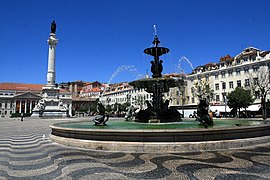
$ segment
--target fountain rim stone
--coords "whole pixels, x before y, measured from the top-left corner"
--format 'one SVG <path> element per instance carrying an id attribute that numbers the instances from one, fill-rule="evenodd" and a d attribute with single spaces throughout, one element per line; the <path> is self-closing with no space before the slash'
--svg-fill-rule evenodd
<path id="1" fill-rule="evenodd" d="M 57 125 L 62 123 L 57 123 L 49 126 L 53 130 L 49 138 L 54 142 L 69 146 L 78 147 L 94 150 L 99 150 L 123 152 L 130 152 L 155 153 L 170 152 L 174 153 L 190 151 L 195 152 L 214 150 L 222 150 L 226 149 L 247 147 L 261 144 L 268 143 L 270 139 L 270 124 L 256 125 L 226 128 L 204 129 L 180 129 L 134 130 L 136 129 L 129 130 L 87 129 L 60 127 Z"/>
<path id="2" fill-rule="evenodd" d="M 223 127 L 210 129 L 204 128 L 198 129 L 192 128 L 194 129 L 150 129 L 152 130 L 146 129 L 128 129 L 130 130 L 124 129 L 94 129 L 78 128 L 62 127 L 56 126 L 63 123 L 55 123 L 55 124 L 48 126 L 51 128 L 57 128 L 63 130 L 76 130 L 92 132 L 134 132 L 132 133 L 139 132 L 155 133 L 166 132 L 184 132 L 182 133 L 189 132 L 207 132 L 212 131 L 214 132 L 219 131 L 217 132 L 224 131 L 239 129 L 253 129 L 259 127 L 269 127 L 270 129 L 270 124 L 254 125 L 249 126 L 231 127 L 221 128 Z M 84 122 L 86 121 L 82 121 L 80 122 Z M 161 123 L 156 123 L 159 124 Z"/>

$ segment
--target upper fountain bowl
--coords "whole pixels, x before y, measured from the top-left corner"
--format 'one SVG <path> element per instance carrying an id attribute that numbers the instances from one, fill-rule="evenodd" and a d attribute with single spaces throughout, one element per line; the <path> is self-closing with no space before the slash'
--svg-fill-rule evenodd
<path id="1" fill-rule="evenodd" d="M 161 55 L 169 53 L 170 50 L 168 48 L 162 47 L 149 47 L 151 48 L 146 48 L 144 51 L 144 53 L 152 56 L 161 56 Z"/>
<path id="2" fill-rule="evenodd" d="M 168 48 L 162 47 L 158 47 L 158 46 L 160 42 L 157 35 L 156 34 L 152 43 L 154 46 L 155 47 L 146 48 L 144 51 L 144 53 L 155 57 L 158 57 L 164 54 L 169 53 L 170 50 Z"/>

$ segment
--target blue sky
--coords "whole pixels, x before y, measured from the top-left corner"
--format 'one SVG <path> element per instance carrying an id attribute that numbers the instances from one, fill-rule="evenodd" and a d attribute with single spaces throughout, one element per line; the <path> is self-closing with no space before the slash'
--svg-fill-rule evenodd
<path id="1" fill-rule="evenodd" d="M 78 80 L 108 82 L 111 78 L 112 82 L 133 81 L 140 73 L 145 75 L 146 69 L 150 69 L 150 56 L 144 55 L 143 50 L 151 45 L 154 33 L 153 25 L 157 25 L 157 32 L 162 46 L 168 47 L 171 53 L 162 57 L 164 64 L 163 74 L 180 71 L 177 67 L 181 57 L 187 57 L 192 63 L 194 67 L 211 62 L 218 62 L 220 57 L 229 54 L 234 56 L 250 45 L 263 50 L 270 50 L 270 1 L 266 0 L 228 0 L 224 1 L 208 0 L 161 0 L 49 0 L 1 0 L 0 13 L 0 53 L 1 71 L 0 82 L 14 82 L 46 84 L 48 49 L 47 40 L 49 36 L 51 20 L 55 20 L 57 24 L 56 34 L 59 41 L 56 51 L 56 79 L 58 83 Z M 185 61 L 181 61 L 184 71 L 191 71 Z M 120 67 L 119 73 L 112 78 L 113 73 Z"/>

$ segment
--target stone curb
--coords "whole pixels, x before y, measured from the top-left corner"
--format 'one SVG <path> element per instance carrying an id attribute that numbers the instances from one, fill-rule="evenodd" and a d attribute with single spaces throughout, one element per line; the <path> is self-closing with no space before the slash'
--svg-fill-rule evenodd
<path id="1" fill-rule="evenodd" d="M 270 136 L 266 136 L 253 138 L 240 139 L 228 140 L 213 141 L 197 142 L 130 142 L 108 141 L 102 141 L 86 140 L 70 138 L 66 138 L 57 136 L 50 134 L 49 138 L 51 141 L 68 146 L 89 149 L 94 150 L 98 150 L 118 152 L 125 152 L 148 153 L 168 153 L 191 152 L 212 151 L 223 150 L 238 149 L 242 148 L 253 147 L 252 146 L 265 144 L 270 142 Z"/>

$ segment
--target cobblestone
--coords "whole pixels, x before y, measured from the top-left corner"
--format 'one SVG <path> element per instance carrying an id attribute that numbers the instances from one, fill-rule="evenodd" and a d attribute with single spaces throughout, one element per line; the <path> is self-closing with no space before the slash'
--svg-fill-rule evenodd
<path id="1" fill-rule="evenodd" d="M 202 152 L 194 153 L 176 153 L 172 154 L 168 153 L 160 154 L 111 152 L 95 151 L 68 147 L 51 142 L 48 138 L 50 132 L 49 125 L 58 122 L 70 120 L 81 120 L 79 119 L 60 119 L 56 120 L 44 119 L 35 119 L 27 118 L 22 121 L 19 119 L 0 119 L 0 179 L 200 179 L 204 180 L 215 179 L 270 179 L 270 144 L 266 144 L 262 146 L 255 146 L 251 148 L 225 151 Z"/>

